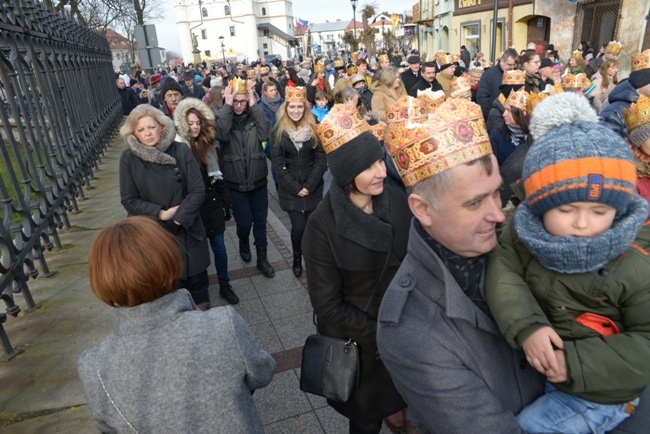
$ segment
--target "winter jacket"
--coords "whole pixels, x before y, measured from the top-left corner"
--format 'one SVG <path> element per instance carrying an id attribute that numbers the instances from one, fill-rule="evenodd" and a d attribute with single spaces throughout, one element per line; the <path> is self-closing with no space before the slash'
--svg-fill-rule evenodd
<path id="1" fill-rule="evenodd" d="M 639 396 L 650 381 L 650 372 L 647 362 L 650 357 L 650 283 L 647 272 L 650 268 L 650 224 L 646 223 L 633 244 L 625 253 L 594 272 L 573 274 L 560 273 L 546 269 L 531 255 L 518 238 L 512 223 L 501 235 L 498 246 L 490 255 L 486 277 L 486 295 L 491 311 L 510 345 L 517 348 L 534 331 L 544 326 L 552 326 L 563 340 L 569 381 L 555 384 L 558 389 L 587 400 L 605 404 L 625 403 Z M 607 317 L 615 326 L 607 327 L 611 332 L 618 328 L 617 333 L 604 332 L 580 323 L 578 317 L 586 313 Z"/>
<path id="2" fill-rule="evenodd" d="M 400 78 L 406 90 L 410 93 L 410 91 L 413 87 L 420 79 L 421 75 L 419 73 L 415 73 L 409 68 L 400 74 Z"/>
<path id="3" fill-rule="evenodd" d="M 451 84 L 454 79 L 455 81 L 455 76 L 451 76 L 451 77 L 443 73 L 440 73 L 436 75 L 436 79 L 439 84 L 444 92 L 447 98 L 451 97 Z"/>
<path id="4" fill-rule="evenodd" d="M 418 90 L 423 91 L 427 90 L 436 91 L 442 91 L 443 89 L 439 82 L 435 79 L 431 82 L 426 81 L 423 77 L 420 77 L 416 83 L 409 89 L 408 94 L 416 99 L 418 95 Z"/>
<path id="5" fill-rule="evenodd" d="M 122 104 L 122 110 L 124 116 L 128 116 L 135 107 L 140 104 L 140 100 L 138 96 L 133 91 L 128 88 L 120 89 L 118 87 L 118 93 L 120 96 Z"/>
<path id="6" fill-rule="evenodd" d="M 538 73 L 532 74 L 526 71 L 525 78 L 525 91 L 528 92 L 540 93 L 545 89 L 546 85 L 542 80 L 541 75 Z"/>
<path id="7" fill-rule="evenodd" d="M 181 223 L 175 235 L 180 242 L 179 250 L 183 261 L 183 281 L 202 272 L 209 266 L 208 245 L 200 214 L 200 209 L 205 196 L 203 183 L 198 166 L 191 151 L 185 143 L 173 142 L 165 153 L 176 159 L 176 165 L 167 165 L 146 161 L 136 155 L 128 148 L 121 153 L 119 177 L 121 202 L 129 216 L 138 215 L 147 216 L 157 220 L 159 211 L 180 205 L 172 220 Z M 172 125 L 171 140 L 176 135 Z M 127 140 L 136 139 L 128 136 Z"/>
<path id="8" fill-rule="evenodd" d="M 592 100 L 597 112 L 599 112 L 602 108 L 604 103 L 608 98 L 609 94 L 612 92 L 616 85 L 613 82 L 613 80 L 609 80 L 609 84 L 607 88 L 602 87 L 602 80 L 603 78 L 599 70 L 592 78 L 592 83 L 595 87 L 593 93 L 589 96 Z"/>
<path id="9" fill-rule="evenodd" d="M 262 143 L 268 140 L 271 128 L 271 123 L 257 103 L 248 108 L 239 116 L 235 116 L 231 104 L 224 104 L 217 111 L 217 127 L 218 139 L 221 145 L 220 164 L 224 179 L 228 188 L 242 192 L 249 192 L 266 185 L 268 171 L 266 157 Z"/>
<path id="10" fill-rule="evenodd" d="M 486 69 L 479 80 L 476 97 L 477 103 L 481 106 L 484 118 L 487 118 L 492 107 L 492 103 L 501 93 L 500 87 L 502 83 L 503 73 L 504 73 L 499 63 L 494 66 Z"/>
<path id="11" fill-rule="evenodd" d="M 373 423 L 404 408 L 405 404 L 396 390 L 383 362 L 377 357 L 376 335 L 377 315 L 384 293 L 406 253 L 408 226 L 411 215 L 405 195 L 398 190 L 386 185 L 381 196 L 390 208 L 393 221 L 392 252 L 383 279 L 378 281 L 387 258 L 387 252 L 372 250 L 338 234 L 343 229 L 372 238 L 372 233 L 365 221 L 378 218 L 374 216 L 364 216 L 364 222 L 347 213 L 340 212 L 340 206 L 336 197 L 347 194 L 334 182 L 330 189 L 308 220 L 302 244 L 308 281 L 308 291 L 317 319 L 319 333 L 329 336 L 353 339 L 358 345 L 361 358 L 361 375 L 358 390 L 347 403 L 327 401 L 334 409 L 348 418 L 361 423 Z M 366 314 L 362 312 L 376 284 L 376 294 Z M 337 227 L 337 217 L 343 222 L 344 229 Z"/>
<path id="12" fill-rule="evenodd" d="M 269 354 L 260 349 L 254 334 L 241 316 L 231 307 L 218 307 L 205 312 L 196 311 L 188 290 L 180 289 L 153 301 L 129 308 L 115 308 L 116 322 L 114 331 L 97 346 L 84 351 L 79 358 L 78 369 L 90 412 L 97 427 L 102 433 L 125 433 L 129 432 L 152 433 L 265 433 L 251 392 L 269 384 L 274 374 L 275 361 Z"/>
<path id="13" fill-rule="evenodd" d="M 183 95 L 186 99 L 187 97 L 196 98 L 201 100 L 205 94 L 205 92 L 202 86 L 196 83 L 194 83 L 191 89 L 187 87 L 184 81 L 180 83 L 181 88 L 183 91 Z"/>
<path id="14" fill-rule="evenodd" d="M 323 176 L 327 168 L 327 162 L 325 153 L 320 143 L 316 143 L 313 137 L 309 141 L 302 144 L 301 149 L 297 150 L 286 131 L 282 136 L 280 143 L 274 145 L 271 151 L 273 167 L 278 175 L 278 190 L 280 207 L 285 211 L 299 211 L 304 212 L 314 210 L 323 197 Z M 305 187 L 310 193 L 306 197 L 301 197 L 296 194 Z"/>
<path id="15" fill-rule="evenodd" d="M 522 137 L 520 140 L 513 144 L 512 137 L 506 137 L 502 128 L 495 128 L 490 131 L 489 136 L 490 141 L 493 152 L 500 166 L 501 166 L 514 151 L 526 141 L 526 137 Z M 503 128 L 509 128 L 505 124 Z"/>
<path id="16" fill-rule="evenodd" d="M 585 67 L 584 71 L 587 76 L 587 78 L 591 79 L 595 73 L 599 71 L 601 67 L 604 62 L 604 60 L 602 56 L 591 60 Z"/>
<path id="17" fill-rule="evenodd" d="M 527 364 L 523 352 L 511 349 L 492 320 L 463 291 L 438 256 L 415 227 L 420 223 L 413 219 L 409 236 L 408 253 L 384 296 L 378 318 L 377 339 L 380 354 L 396 386 L 408 405 L 409 411 L 419 423 L 420 433 L 452 433 L 475 434 L 500 433 L 524 433 L 514 416 L 543 393 L 542 377 Z"/>
<path id="18" fill-rule="evenodd" d="M 371 99 L 372 111 L 377 113 L 381 122 L 386 122 L 387 118 L 386 111 L 387 107 L 397 102 L 397 101 L 402 95 L 407 94 L 402 84 L 396 89 L 394 89 L 394 94 L 384 85 L 377 85 L 373 91 L 372 101 Z"/>
<path id="19" fill-rule="evenodd" d="M 504 126 L 503 114 L 505 109 L 504 107 L 506 99 L 503 94 L 499 94 L 499 95 L 492 103 L 492 107 L 489 112 L 486 122 L 486 127 L 487 131 L 491 131 L 495 129 L 500 129 Z"/>
<path id="20" fill-rule="evenodd" d="M 625 120 L 623 114 L 623 109 L 629 109 L 630 105 L 638 100 L 639 95 L 629 81 L 625 80 L 617 85 L 611 92 L 608 97 L 609 105 L 603 109 L 599 114 L 600 118 L 604 121 L 606 126 L 619 134 L 623 139 L 627 138 L 627 128 L 625 124 Z"/>
<path id="21" fill-rule="evenodd" d="M 363 87 L 357 89 L 359 96 L 367 111 L 371 111 L 372 109 L 372 99 L 373 93 L 369 89 L 367 86 L 361 86 Z"/>

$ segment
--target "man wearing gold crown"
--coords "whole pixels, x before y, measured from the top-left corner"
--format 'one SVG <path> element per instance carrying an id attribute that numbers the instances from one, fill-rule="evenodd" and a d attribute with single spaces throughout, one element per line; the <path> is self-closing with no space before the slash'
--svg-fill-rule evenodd
<path id="1" fill-rule="evenodd" d="M 229 189 L 233 204 L 233 214 L 236 224 L 240 256 L 246 264 L 252 260 L 249 238 L 252 227 L 257 256 L 257 267 L 266 278 L 274 277 L 275 273 L 267 258 L 267 238 L 266 229 L 268 210 L 267 175 L 268 169 L 264 147 L 270 136 L 271 124 L 263 111 L 256 103 L 256 97 L 252 88 L 248 90 L 246 81 L 236 78 L 224 90 L 224 103 L 217 111 L 217 125 L 218 139 L 221 144 L 221 168 L 224 180 Z"/>
<path id="2" fill-rule="evenodd" d="M 509 71 L 515 69 L 516 64 L 517 52 L 513 49 L 506 49 L 498 63 L 494 66 L 486 69 L 479 81 L 476 94 L 477 103 L 481 106 L 484 118 L 487 119 L 494 100 L 498 98 L 501 93 L 500 87 L 502 83 L 502 78 L 505 71 Z"/>
<path id="3" fill-rule="evenodd" d="M 620 83 L 612 90 L 608 98 L 609 104 L 598 115 L 608 124 L 606 125 L 612 129 L 624 138 L 627 138 L 627 130 L 622 110 L 629 109 L 631 103 L 637 101 L 640 95 L 650 96 L 650 49 L 648 49 L 632 57 L 632 70 L 627 80 Z"/>
<path id="4" fill-rule="evenodd" d="M 591 60 L 585 67 L 584 71 L 587 76 L 590 80 L 595 73 L 599 71 L 601 67 L 605 60 L 616 60 L 622 48 L 621 43 L 616 41 L 611 41 L 606 45 L 605 51 L 603 55 Z"/>

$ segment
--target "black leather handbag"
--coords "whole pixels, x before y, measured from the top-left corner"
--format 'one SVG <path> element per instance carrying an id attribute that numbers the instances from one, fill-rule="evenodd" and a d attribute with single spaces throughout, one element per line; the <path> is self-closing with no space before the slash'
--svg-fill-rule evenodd
<path id="1" fill-rule="evenodd" d="M 302 391 L 321 396 L 333 401 L 346 402 L 352 397 L 358 388 L 360 369 L 360 359 L 357 344 L 351 339 L 345 339 L 315 334 L 308 337 L 303 347 L 301 368 L 300 387 Z M 367 312 L 376 293 L 377 288 L 385 273 L 392 251 L 392 243 L 383 268 L 363 312 Z"/>

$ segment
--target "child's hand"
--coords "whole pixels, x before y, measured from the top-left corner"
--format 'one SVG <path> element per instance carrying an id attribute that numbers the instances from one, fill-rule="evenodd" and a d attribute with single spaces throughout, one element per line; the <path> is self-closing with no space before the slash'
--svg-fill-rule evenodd
<path id="1" fill-rule="evenodd" d="M 541 373 L 545 375 L 547 371 L 551 371 L 555 373 L 561 372 L 556 355 L 554 346 L 559 349 L 563 349 L 563 343 L 560 337 L 551 327 L 545 326 L 536 331 L 532 334 L 522 343 L 522 347 L 526 355 L 527 360 L 531 366 Z M 564 369 L 566 372 L 566 365 Z"/>
<path id="2" fill-rule="evenodd" d="M 554 351 L 559 367 L 559 371 L 548 370 L 545 374 L 549 382 L 554 383 L 558 383 L 567 381 L 568 379 L 565 356 L 563 350 L 556 350 Z"/>

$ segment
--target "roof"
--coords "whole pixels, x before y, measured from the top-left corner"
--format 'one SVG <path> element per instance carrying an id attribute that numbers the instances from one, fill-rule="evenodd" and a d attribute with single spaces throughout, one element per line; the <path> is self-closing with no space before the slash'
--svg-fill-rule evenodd
<path id="1" fill-rule="evenodd" d="M 378 20 L 373 23 L 369 25 L 372 27 L 381 27 L 382 25 L 387 26 L 391 26 L 392 28 L 392 21 L 390 20 Z"/>
<path id="2" fill-rule="evenodd" d="M 350 24 L 352 20 L 348 21 L 340 21 L 321 23 L 314 23 L 310 29 L 312 33 L 325 32 L 343 31 L 347 29 L 348 25 Z"/>
<path id="3" fill-rule="evenodd" d="M 346 29 L 350 30 L 354 29 L 354 20 L 350 20 L 350 21 Z M 359 21 L 356 21 L 356 28 L 359 29 L 363 29 L 363 22 Z"/>
<path id="4" fill-rule="evenodd" d="M 288 42 L 292 45 L 294 45 L 297 43 L 297 39 L 295 37 L 284 32 L 277 27 L 269 23 L 261 23 L 257 25 L 257 29 L 263 30 L 267 30 L 271 33 Z"/>
<path id="5" fill-rule="evenodd" d="M 105 34 L 107 39 L 109 43 L 110 49 L 130 49 L 131 45 L 127 38 L 118 33 L 111 29 L 107 29 Z M 137 45 L 134 41 L 133 46 L 137 49 Z"/>

